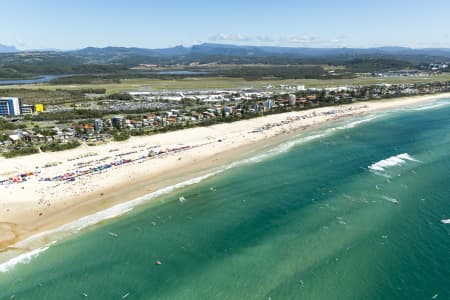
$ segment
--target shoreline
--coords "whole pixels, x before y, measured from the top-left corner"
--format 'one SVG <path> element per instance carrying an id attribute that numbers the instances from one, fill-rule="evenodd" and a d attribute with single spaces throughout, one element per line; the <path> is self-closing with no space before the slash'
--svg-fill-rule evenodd
<path id="1" fill-rule="evenodd" d="M 205 174 L 259 152 L 304 131 L 339 119 L 350 118 L 376 112 L 399 108 L 450 97 L 450 92 L 445 94 L 410 97 L 354 103 L 346 105 L 318 108 L 297 112 L 291 112 L 266 116 L 258 118 L 211 126 L 188 129 L 145 137 L 136 137 L 127 141 L 92 147 L 83 147 L 57 153 L 42 153 L 29 156 L 10 159 L 0 159 L 2 177 L 8 172 L 26 172 L 30 170 L 39 170 L 39 174 L 30 176 L 28 181 L 0 187 L 1 198 L 0 205 L 0 264 L 13 251 L 15 256 L 45 245 L 45 237 L 37 243 L 28 244 L 25 240 L 48 231 L 55 231 L 62 226 L 100 212 L 118 205 L 122 205 L 135 199 Z M 77 168 L 81 169 L 111 160 L 117 159 L 117 154 L 121 154 L 120 158 L 137 159 L 134 162 L 115 166 L 98 172 L 81 176 L 74 181 L 43 181 L 42 178 L 49 178 L 73 171 Z M 186 149 L 170 151 L 154 158 L 140 158 L 150 149 L 165 149 Z M 56 165 L 44 168 L 43 166 L 56 163 Z M 153 202 L 153 198 L 144 202 Z"/>

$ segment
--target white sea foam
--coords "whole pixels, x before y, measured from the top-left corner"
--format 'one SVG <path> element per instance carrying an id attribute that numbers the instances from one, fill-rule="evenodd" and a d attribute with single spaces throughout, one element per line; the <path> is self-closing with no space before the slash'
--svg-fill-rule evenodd
<path id="1" fill-rule="evenodd" d="M 321 134 L 311 135 L 295 139 L 291 141 L 283 143 L 271 150 L 265 153 L 261 154 L 261 158 L 264 158 L 275 154 L 279 154 L 284 153 L 288 151 L 297 145 L 305 143 L 327 136 L 327 134 L 323 133 L 325 134 Z"/>
<path id="2" fill-rule="evenodd" d="M 50 245 L 45 247 L 39 248 L 15 257 L 1 264 L 0 265 L 0 272 L 3 273 L 7 272 L 13 269 L 16 265 L 21 264 L 26 264 L 30 262 L 33 258 L 37 257 L 41 253 L 49 249 Z"/>
<path id="3" fill-rule="evenodd" d="M 438 102 L 440 103 L 435 103 L 422 106 L 418 107 L 413 110 L 417 111 L 428 110 L 437 108 L 445 106 L 450 105 L 450 102 Z"/>
<path id="4" fill-rule="evenodd" d="M 387 158 L 388 159 L 381 160 L 369 166 L 368 168 L 373 171 L 383 171 L 387 168 L 388 168 L 406 163 L 408 161 L 413 161 L 418 162 L 418 160 L 417 160 L 412 157 L 407 153 L 403 153 L 398 155 Z"/>
<path id="5" fill-rule="evenodd" d="M 360 124 L 366 123 L 371 121 L 379 117 L 377 116 L 371 116 L 364 119 L 358 120 L 342 126 L 337 127 L 335 128 L 340 130 L 353 128 Z"/>
<path id="6" fill-rule="evenodd" d="M 382 196 L 383 199 L 387 201 L 395 204 L 399 204 L 399 201 L 397 199 L 390 197 L 386 196 Z"/>

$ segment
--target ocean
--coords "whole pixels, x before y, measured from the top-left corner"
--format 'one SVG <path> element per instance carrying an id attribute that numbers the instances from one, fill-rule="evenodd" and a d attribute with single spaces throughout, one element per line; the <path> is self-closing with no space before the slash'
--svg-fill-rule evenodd
<path id="1" fill-rule="evenodd" d="M 381 112 L 334 122 L 318 128 L 302 132 L 277 145 L 255 152 L 251 156 L 199 178 L 148 196 L 156 198 L 145 204 L 145 197 L 66 227 L 78 234 L 61 234 L 58 242 L 0 265 L 0 299 L 326 299 L 450 299 L 450 224 L 443 224 L 441 220 L 450 218 L 450 98 L 433 103 L 389 112 Z M 99 218 L 108 219 L 93 226 L 84 226 L 98 222 Z M 120 214 L 124 215 L 111 219 L 106 218 Z"/>

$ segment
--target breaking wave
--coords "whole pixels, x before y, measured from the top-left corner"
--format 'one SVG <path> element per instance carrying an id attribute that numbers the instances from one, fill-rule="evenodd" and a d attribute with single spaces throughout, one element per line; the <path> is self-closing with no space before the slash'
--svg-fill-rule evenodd
<path id="1" fill-rule="evenodd" d="M 387 201 L 395 204 L 399 204 L 400 203 L 397 199 L 390 197 L 386 196 L 382 196 L 383 199 Z"/>
<path id="2" fill-rule="evenodd" d="M 450 102 L 442 102 L 438 103 L 430 104 L 413 109 L 416 111 L 428 110 L 437 108 L 445 106 L 450 105 Z"/>
<path id="3" fill-rule="evenodd" d="M 264 158 L 272 155 L 284 153 L 288 151 L 292 148 L 300 144 L 306 143 L 323 137 L 327 136 L 327 134 L 317 134 L 315 135 L 311 135 L 303 137 L 287 142 L 281 144 L 277 147 L 265 153 L 261 154 L 261 157 Z"/>
<path id="4" fill-rule="evenodd" d="M 335 128 L 341 130 L 344 129 L 348 129 L 353 128 L 358 125 L 361 124 L 366 123 L 378 118 L 378 116 L 373 116 L 360 120 L 358 120 L 342 126 L 337 127 Z"/>
<path id="5" fill-rule="evenodd" d="M 37 257 L 41 253 L 49 249 L 49 245 L 45 247 L 39 248 L 23 254 L 17 256 L 1 264 L 0 265 L 0 272 L 3 273 L 7 272 L 14 268 L 16 265 L 21 264 L 26 264 L 30 262 L 33 258 Z"/>
<path id="6" fill-rule="evenodd" d="M 369 166 L 368 168 L 373 171 L 383 171 L 387 168 L 389 168 L 395 166 L 404 164 L 408 161 L 413 161 L 418 162 L 418 160 L 417 160 L 412 157 L 407 153 L 403 153 L 398 155 L 387 158 L 388 159 L 381 160 Z"/>

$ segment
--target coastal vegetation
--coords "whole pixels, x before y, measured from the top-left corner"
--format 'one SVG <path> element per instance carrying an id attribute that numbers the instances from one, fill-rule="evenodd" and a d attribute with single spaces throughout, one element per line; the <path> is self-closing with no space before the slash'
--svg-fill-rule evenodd
<path id="1" fill-rule="evenodd" d="M 129 139 L 130 138 L 130 134 L 126 131 L 122 131 L 124 132 L 115 132 L 113 135 L 114 142 L 115 141 L 124 141 Z"/>
<path id="2" fill-rule="evenodd" d="M 11 122 L 3 118 L 0 118 L 0 132 L 3 131 L 8 130 L 12 130 L 26 128 L 26 125 L 24 124 L 19 123 Z"/>
<path id="3" fill-rule="evenodd" d="M 67 143 L 52 143 L 43 145 L 39 148 L 44 152 L 54 152 L 67 150 L 75 148 L 81 145 L 81 143 L 77 141 L 70 141 Z"/>
<path id="4" fill-rule="evenodd" d="M 7 158 L 11 158 L 19 156 L 29 155 L 32 154 L 39 153 L 39 149 L 35 147 L 28 146 L 20 148 L 11 150 L 3 153 L 3 156 Z"/>
<path id="5" fill-rule="evenodd" d="M 84 88 L 76 88 L 66 89 L 58 88 L 54 89 L 34 88 L 28 88 L 24 87 L 16 88 L 0 88 L 0 97 L 17 97 L 22 99 L 26 99 L 27 103 L 62 104 L 69 103 L 78 102 L 82 101 L 86 99 L 86 94 L 105 94 L 107 89 L 101 88 L 90 87 Z"/>

